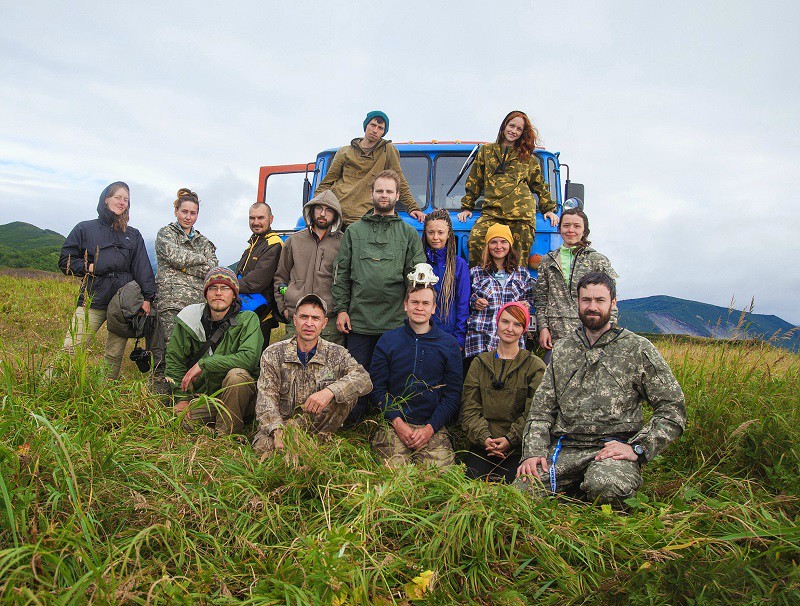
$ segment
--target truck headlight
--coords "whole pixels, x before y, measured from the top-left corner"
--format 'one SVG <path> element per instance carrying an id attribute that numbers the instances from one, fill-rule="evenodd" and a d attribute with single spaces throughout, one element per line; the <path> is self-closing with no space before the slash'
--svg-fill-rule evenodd
<path id="1" fill-rule="evenodd" d="M 571 197 L 564 201 L 562 207 L 563 210 L 573 209 L 574 208 L 583 209 L 583 201 L 579 198 L 575 197 Z"/>

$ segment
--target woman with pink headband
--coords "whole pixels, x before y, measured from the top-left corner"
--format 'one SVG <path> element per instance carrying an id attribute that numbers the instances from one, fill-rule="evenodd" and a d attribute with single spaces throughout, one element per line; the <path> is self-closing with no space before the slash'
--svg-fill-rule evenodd
<path id="1" fill-rule="evenodd" d="M 517 301 L 503 304 L 496 316 L 498 348 L 478 355 L 469 368 L 462 393 L 462 426 L 471 445 L 465 461 L 468 478 L 510 482 L 514 481 L 520 457 L 523 432 L 533 396 L 542 379 L 546 367 L 539 357 L 520 347 L 519 343 L 530 322 L 530 314 L 526 305 Z"/>

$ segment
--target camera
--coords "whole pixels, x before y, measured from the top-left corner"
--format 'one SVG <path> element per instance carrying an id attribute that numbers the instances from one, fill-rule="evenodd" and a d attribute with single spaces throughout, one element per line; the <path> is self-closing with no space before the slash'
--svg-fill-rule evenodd
<path id="1" fill-rule="evenodd" d="M 149 351 L 138 346 L 135 346 L 130 355 L 130 360 L 135 363 L 140 372 L 144 373 L 149 372 L 151 365 L 151 356 Z"/>

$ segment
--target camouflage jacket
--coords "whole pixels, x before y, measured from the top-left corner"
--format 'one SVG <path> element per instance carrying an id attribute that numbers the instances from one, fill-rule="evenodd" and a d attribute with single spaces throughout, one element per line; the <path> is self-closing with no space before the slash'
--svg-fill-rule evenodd
<path id="1" fill-rule="evenodd" d="M 534 397 L 524 431 L 522 459 L 547 456 L 551 442 L 562 436 L 580 444 L 592 445 L 610 439 L 639 444 L 644 447 L 646 460 L 650 460 L 682 434 L 686 423 L 685 399 L 680 386 L 660 353 L 647 339 L 614 325 L 603 335 L 590 347 L 582 327 L 554 345 L 552 360 Z M 651 418 L 644 424 L 642 405 L 647 400 L 653 410 Z"/>
<path id="2" fill-rule="evenodd" d="M 302 412 L 300 408 L 310 395 L 327 387 L 336 397 L 318 416 L 314 423 L 316 431 L 333 432 L 340 426 L 359 396 L 367 395 L 372 389 L 372 384 L 368 373 L 348 352 L 345 348 L 322 339 L 318 341 L 316 353 L 304 367 L 297 356 L 297 339 L 293 338 L 269 346 L 262 355 L 256 407 L 256 416 L 259 434 L 270 434 L 295 415 Z"/>
<path id="3" fill-rule="evenodd" d="M 484 199 L 481 213 L 485 216 L 510 220 L 526 221 L 535 225 L 537 208 L 537 202 L 533 194 L 538 195 L 538 209 L 543 213 L 554 211 L 557 205 L 551 200 L 549 190 L 543 178 L 538 158 L 533 154 L 525 161 L 520 160 L 514 148 L 503 148 L 499 143 L 483 145 L 478 152 L 465 185 L 465 194 L 461 202 L 461 210 L 473 211 L 477 200 L 483 193 Z M 498 171 L 503 161 L 505 150 L 508 149 L 503 170 Z"/>
<path id="4" fill-rule="evenodd" d="M 181 228 L 174 222 L 159 229 L 156 240 L 157 272 L 156 278 L 157 290 L 157 309 L 161 311 L 166 310 L 180 310 L 191 304 L 204 302 L 203 291 L 204 279 L 209 270 L 219 264 L 215 253 L 216 248 L 210 240 L 196 230 L 190 239 Z"/>
<path id="5" fill-rule="evenodd" d="M 545 328 L 549 329 L 554 340 L 567 336 L 582 325 L 578 317 L 577 298 L 577 285 L 581 278 L 589 273 L 599 271 L 604 273 L 616 280 L 618 276 L 605 256 L 589 246 L 577 251 L 571 268 L 569 282 L 565 280 L 561 267 L 560 248 L 550 252 L 542 260 L 539 266 L 537 281 L 534 288 L 534 299 L 538 329 Z M 615 308 L 611 320 L 616 323 L 617 313 Z"/>

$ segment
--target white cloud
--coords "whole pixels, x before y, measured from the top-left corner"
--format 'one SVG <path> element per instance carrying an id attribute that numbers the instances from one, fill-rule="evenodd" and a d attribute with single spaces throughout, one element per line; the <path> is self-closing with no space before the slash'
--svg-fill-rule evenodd
<path id="1" fill-rule="evenodd" d="M 797 70 L 800 47 L 793 30 L 800 10 L 795 3 L 774 3 L 767 7 L 740 2 L 645 4 L 634 2 L 575 3 L 505 2 L 414 3 L 377 8 L 361 3 L 240 3 L 208 6 L 186 3 L 142 3 L 121 21 L 117 7 L 96 1 L 77 5 L 15 5 L 5 9 L 0 45 L 0 223 L 21 219 L 65 234 L 76 221 L 93 216 L 99 191 L 114 179 L 128 180 L 132 188 L 132 224 L 151 236 L 171 218 L 171 204 L 178 187 L 189 186 L 201 195 L 200 229 L 218 245 L 220 259 L 227 264 L 237 259 L 247 236 L 247 206 L 256 198 L 258 166 L 311 161 L 321 149 L 342 145 L 358 134 L 363 113 L 379 107 L 389 113 L 394 140 L 494 139 L 500 118 L 511 108 L 523 108 L 535 119 L 549 148 L 560 150 L 576 181 L 585 182 L 593 243 L 619 267 L 624 297 L 665 294 L 726 305 L 733 295 L 744 306 L 754 294 L 757 310 L 800 322 L 793 300 L 800 296 L 800 273 L 791 269 L 799 255 L 796 168 L 800 159 Z M 298 200 L 281 192 L 275 210 L 282 227 L 294 224 Z"/>

